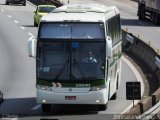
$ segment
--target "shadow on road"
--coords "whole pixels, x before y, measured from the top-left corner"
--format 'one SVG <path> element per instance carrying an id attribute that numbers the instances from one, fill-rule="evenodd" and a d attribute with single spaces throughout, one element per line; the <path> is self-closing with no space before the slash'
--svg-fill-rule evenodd
<path id="1" fill-rule="evenodd" d="M 41 106 L 36 104 L 36 98 L 13 98 L 11 99 L 4 99 L 4 103 L 0 106 L 0 113 L 4 114 L 15 115 L 19 117 L 24 117 L 31 116 L 29 117 L 36 116 L 41 116 L 41 115 L 45 116 L 49 116 L 66 115 L 83 115 L 98 114 L 98 108 L 96 106 L 82 105 L 53 105 L 50 113 L 43 113 L 41 110 Z M 37 105 L 37 109 L 36 107 Z"/>
<path id="2" fill-rule="evenodd" d="M 22 25 L 23 27 L 27 27 L 34 28 L 36 26 L 32 25 Z"/>
<path id="3" fill-rule="evenodd" d="M 158 26 L 157 26 L 152 23 L 148 20 L 144 21 L 141 21 L 137 19 L 127 19 L 121 18 L 121 25 L 130 26 L 137 26 L 150 27 L 160 27 Z"/>

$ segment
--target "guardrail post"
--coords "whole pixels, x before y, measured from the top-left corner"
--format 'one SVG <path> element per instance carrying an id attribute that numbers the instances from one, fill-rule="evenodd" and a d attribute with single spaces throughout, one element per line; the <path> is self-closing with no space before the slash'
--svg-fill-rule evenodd
<path id="1" fill-rule="evenodd" d="M 148 43 L 149 47 L 151 44 L 149 40 Z"/>
<path id="2" fill-rule="evenodd" d="M 157 53 L 159 54 L 160 53 L 160 49 L 157 49 Z"/>
<path id="3" fill-rule="evenodd" d="M 128 28 L 127 27 L 125 31 L 128 32 Z"/>

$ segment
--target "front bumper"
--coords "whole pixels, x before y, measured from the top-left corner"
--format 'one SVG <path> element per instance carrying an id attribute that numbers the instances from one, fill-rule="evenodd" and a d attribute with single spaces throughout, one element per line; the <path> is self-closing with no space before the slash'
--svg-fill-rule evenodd
<path id="1" fill-rule="evenodd" d="M 85 93 L 57 93 L 52 91 L 48 91 L 39 89 L 37 89 L 37 103 L 46 104 L 78 104 L 95 105 L 103 105 L 107 103 L 108 101 L 108 97 L 105 96 L 108 96 L 106 92 L 106 89 L 101 90 L 97 91 L 92 91 Z M 65 96 L 76 96 L 76 100 L 67 100 L 66 101 Z"/>

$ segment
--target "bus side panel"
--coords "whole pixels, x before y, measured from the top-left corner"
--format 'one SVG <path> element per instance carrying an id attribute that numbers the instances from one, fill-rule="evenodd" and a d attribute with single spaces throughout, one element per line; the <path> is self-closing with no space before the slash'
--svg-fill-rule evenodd
<path id="1" fill-rule="evenodd" d="M 117 91 L 117 87 L 119 87 L 120 83 L 120 79 L 121 75 L 120 77 L 121 71 L 121 59 L 122 53 L 121 46 L 121 42 L 119 42 L 115 47 L 114 45 L 113 52 L 113 57 L 109 60 L 110 62 L 109 75 L 108 73 L 110 80 L 110 96 L 111 98 L 113 94 Z"/>

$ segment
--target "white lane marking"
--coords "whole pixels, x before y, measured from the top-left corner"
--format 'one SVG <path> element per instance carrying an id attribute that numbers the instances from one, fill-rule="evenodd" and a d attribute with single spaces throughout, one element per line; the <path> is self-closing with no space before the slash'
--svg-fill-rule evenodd
<path id="1" fill-rule="evenodd" d="M 40 108 L 41 106 L 42 105 L 38 105 L 34 106 L 31 110 L 36 110 Z"/>
<path id="2" fill-rule="evenodd" d="M 6 15 L 10 18 L 12 18 L 12 16 L 8 14 Z"/>
<path id="3" fill-rule="evenodd" d="M 5 12 L 5 10 L 1 8 L 1 11 L 4 12 Z"/>
<path id="4" fill-rule="evenodd" d="M 33 36 L 33 34 L 29 32 L 28 35 Z"/>
<path id="5" fill-rule="evenodd" d="M 25 27 L 22 26 L 20 27 L 22 30 L 27 29 Z"/>
<path id="6" fill-rule="evenodd" d="M 19 21 L 15 20 L 14 21 L 15 23 L 19 23 Z"/>
<path id="7" fill-rule="evenodd" d="M 122 57 L 122 61 L 123 59 L 126 64 L 127 62 L 127 64 L 130 68 L 139 82 L 141 82 L 141 97 L 143 95 L 144 91 L 144 83 L 142 77 L 138 71 L 132 63 L 127 59 L 123 56 Z M 133 105 L 133 103 L 132 103 L 128 106 L 129 107 L 125 109 L 121 114 L 123 114 L 130 109 Z M 135 106 L 139 101 L 140 100 L 135 100 Z"/>
<path id="8" fill-rule="evenodd" d="M 146 25 L 143 23 L 139 23 L 139 25 Z"/>

